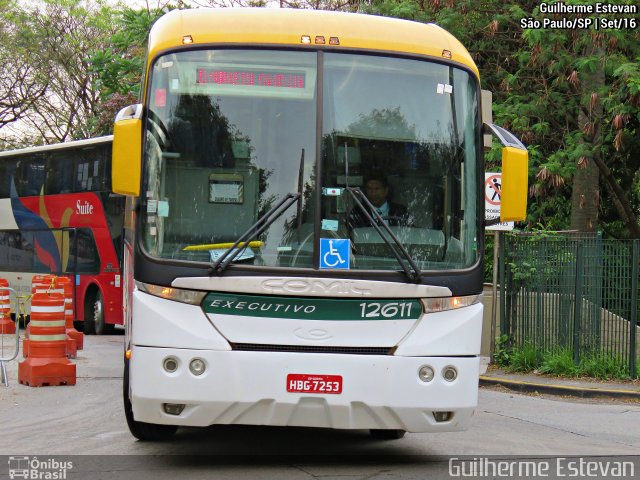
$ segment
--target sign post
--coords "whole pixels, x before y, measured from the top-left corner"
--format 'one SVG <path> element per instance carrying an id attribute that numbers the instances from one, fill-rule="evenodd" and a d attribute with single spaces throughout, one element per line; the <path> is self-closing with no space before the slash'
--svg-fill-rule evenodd
<path id="1" fill-rule="evenodd" d="M 514 222 L 502 222 L 486 226 L 484 230 L 494 230 L 493 274 L 492 297 L 492 305 L 490 337 L 490 361 L 492 360 L 495 346 L 496 329 L 497 285 L 498 263 L 498 257 L 500 238 L 500 231 L 509 231 L 514 229 Z M 492 220 L 500 217 L 500 213 L 502 174 L 493 172 L 485 172 L 484 195 L 485 193 L 485 221 Z"/>

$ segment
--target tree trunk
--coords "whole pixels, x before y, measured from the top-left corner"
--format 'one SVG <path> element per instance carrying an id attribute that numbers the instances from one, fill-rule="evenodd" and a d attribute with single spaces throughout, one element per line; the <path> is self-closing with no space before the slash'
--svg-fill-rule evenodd
<path id="1" fill-rule="evenodd" d="M 577 169 L 574 175 L 571 202 L 571 228 L 583 232 L 592 232 L 597 231 L 600 200 L 599 179 L 599 169 L 593 157 L 599 155 L 601 131 L 601 125 L 603 113 L 603 108 L 597 94 L 605 84 L 604 67 L 592 72 L 585 72 L 581 75 L 582 97 L 587 106 L 583 104 L 579 112 L 578 121 L 579 127 L 583 133 L 585 143 L 588 143 L 593 154 L 592 158 L 581 157 L 578 162 Z M 584 51 L 584 57 L 595 55 L 599 58 L 603 58 L 603 49 L 591 43 Z"/>

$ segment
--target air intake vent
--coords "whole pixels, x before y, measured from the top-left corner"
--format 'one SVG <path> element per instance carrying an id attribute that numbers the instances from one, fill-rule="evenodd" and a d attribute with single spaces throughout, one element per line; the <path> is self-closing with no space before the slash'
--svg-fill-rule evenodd
<path id="1" fill-rule="evenodd" d="M 354 355 L 391 355 L 393 351 L 393 347 L 361 347 L 317 346 L 285 345 L 261 344 L 237 343 L 231 343 L 232 350 L 243 351 L 282 352 L 305 353 L 349 354 Z"/>

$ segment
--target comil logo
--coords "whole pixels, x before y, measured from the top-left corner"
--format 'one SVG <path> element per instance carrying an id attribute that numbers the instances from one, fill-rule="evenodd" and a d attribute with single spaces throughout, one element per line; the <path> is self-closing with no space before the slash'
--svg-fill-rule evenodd
<path id="1" fill-rule="evenodd" d="M 62 480 L 67 479 L 67 472 L 73 468 L 73 462 L 69 461 L 60 461 L 55 459 L 49 458 L 45 460 L 40 460 L 36 457 L 31 458 L 27 456 L 10 456 L 8 460 L 9 468 L 9 476 L 12 480 L 18 478 L 38 480 Z"/>

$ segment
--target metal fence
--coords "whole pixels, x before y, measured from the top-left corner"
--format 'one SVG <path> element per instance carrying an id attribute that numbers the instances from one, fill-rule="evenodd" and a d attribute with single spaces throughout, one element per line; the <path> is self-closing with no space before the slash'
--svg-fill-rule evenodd
<path id="1" fill-rule="evenodd" d="M 531 345 L 540 351 L 549 352 L 571 350 L 576 365 L 585 357 L 601 357 L 619 363 L 632 378 L 637 376 L 637 362 L 640 355 L 638 317 L 640 240 L 605 240 L 599 235 L 536 233 L 505 233 L 501 242 L 500 267 L 500 284 L 505 287 L 501 296 L 500 333 L 508 335 L 513 346 Z"/>

